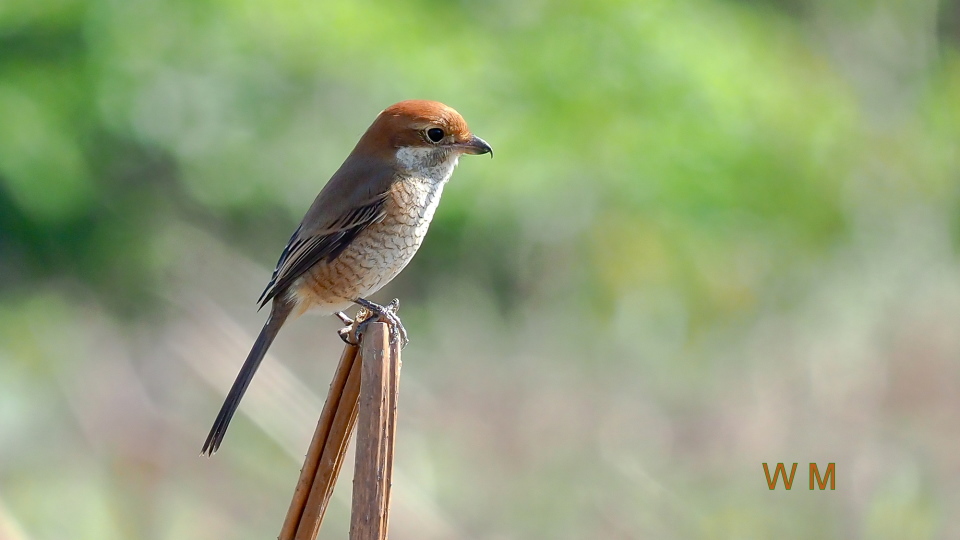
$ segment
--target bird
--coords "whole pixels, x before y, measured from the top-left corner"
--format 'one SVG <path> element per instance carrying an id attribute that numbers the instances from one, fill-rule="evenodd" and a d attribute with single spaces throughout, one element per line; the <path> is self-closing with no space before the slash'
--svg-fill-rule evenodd
<path id="1" fill-rule="evenodd" d="M 406 344 L 406 334 L 395 315 L 396 304 L 381 306 L 366 299 L 395 278 L 419 250 L 438 205 L 443 190 L 462 155 L 494 154 L 489 144 L 471 133 L 464 118 L 454 109 L 437 101 L 407 100 L 382 110 L 335 173 L 324 186 L 283 249 L 270 280 L 258 301 L 260 308 L 271 302 L 269 315 L 242 366 L 203 445 L 201 455 L 211 456 L 219 449 L 228 426 L 261 361 L 285 321 L 309 311 L 326 315 L 336 314 L 347 323 L 350 319 L 342 312 L 356 304 L 389 321 L 392 339 L 402 339 Z"/>

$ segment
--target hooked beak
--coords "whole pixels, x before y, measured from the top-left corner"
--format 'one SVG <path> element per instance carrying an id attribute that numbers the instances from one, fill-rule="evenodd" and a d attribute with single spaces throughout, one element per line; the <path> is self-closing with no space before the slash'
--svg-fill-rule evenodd
<path id="1" fill-rule="evenodd" d="M 476 136 L 472 136 L 470 140 L 459 145 L 465 153 L 473 155 L 480 155 L 489 153 L 493 157 L 493 150 L 484 140 Z"/>

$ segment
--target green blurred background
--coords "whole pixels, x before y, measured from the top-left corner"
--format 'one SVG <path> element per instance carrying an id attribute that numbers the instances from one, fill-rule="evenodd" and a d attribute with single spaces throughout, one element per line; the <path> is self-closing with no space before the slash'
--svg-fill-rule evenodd
<path id="1" fill-rule="evenodd" d="M 0 0 L 0 539 L 268 539 L 277 535 L 339 351 L 336 319 L 305 317 L 286 326 L 253 384 L 219 454 L 199 459 L 200 445 L 265 315 L 254 306 L 282 247 L 312 199 L 381 108 L 405 98 L 437 99 L 455 107 L 496 150 L 496 159 L 463 158 L 423 247 L 410 268 L 374 299 L 399 298 L 412 342 L 404 352 L 392 539 L 783 538 L 960 539 L 960 0 L 725 0 L 413 2 L 275 0 Z M 320 538 L 344 538 L 348 527 L 350 476 L 344 476 Z M 762 463 L 800 463 L 792 491 L 767 489 Z M 836 463 L 836 491 L 808 490 L 808 463 Z"/>

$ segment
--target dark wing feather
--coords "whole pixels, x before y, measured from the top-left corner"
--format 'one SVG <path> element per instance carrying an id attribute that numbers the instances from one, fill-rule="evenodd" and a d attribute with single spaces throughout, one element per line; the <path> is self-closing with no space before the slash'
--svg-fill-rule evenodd
<path id="1" fill-rule="evenodd" d="M 354 209 L 328 227 L 313 234 L 303 235 L 303 224 L 295 231 L 282 253 L 269 283 L 258 300 L 261 307 L 290 285 L 314 265 L 321 261 L 333 261 L 363 229 L 382 220 L 384 216 L 384 197 L 379 197 L 371 203 Z"/>

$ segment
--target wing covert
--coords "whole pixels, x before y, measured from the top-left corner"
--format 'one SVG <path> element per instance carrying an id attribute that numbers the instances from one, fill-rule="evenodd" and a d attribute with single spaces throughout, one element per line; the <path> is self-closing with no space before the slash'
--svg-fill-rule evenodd
<path id="1" fill-rule="evenodd" d="M 261 307 L 290 285 L 314 265 L 323 260 L 333 261 L 363 229 L 383 219 L 385 197 L 379 197 L 372 203 L 356 208 L 325 228 L 312 234 L 305 231 L 303 224 L 294 232 L 279 259 L 270 281 L 258 300 Z"/>

